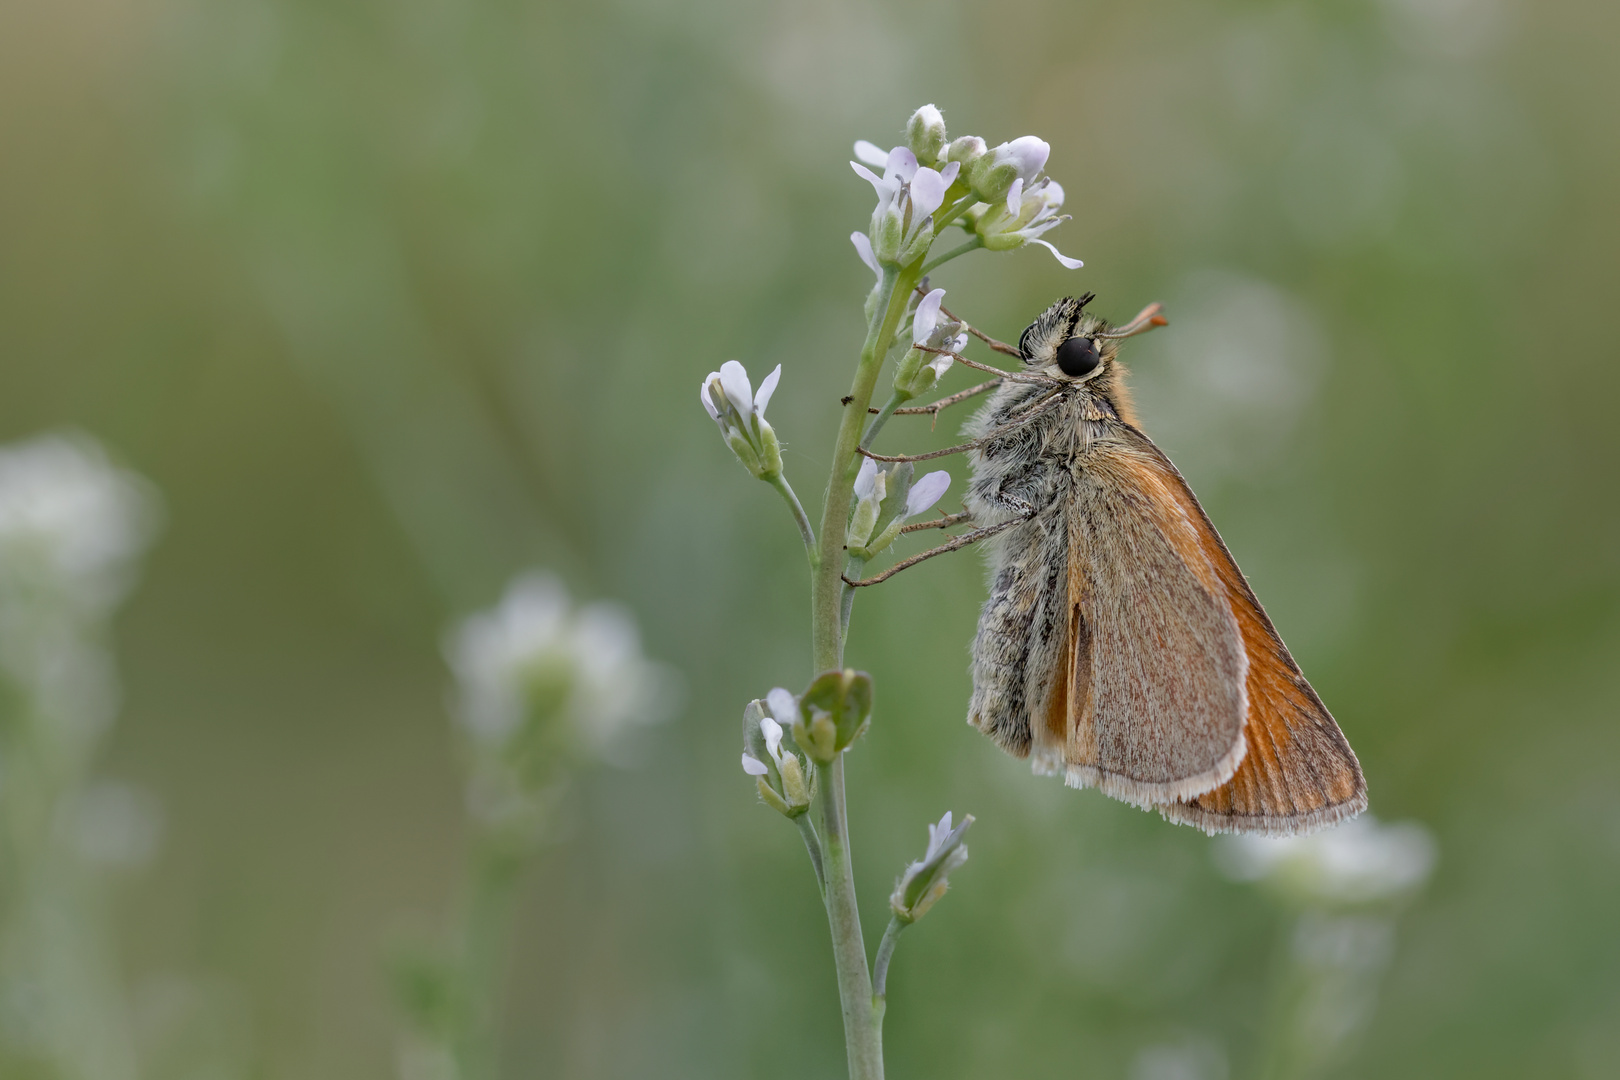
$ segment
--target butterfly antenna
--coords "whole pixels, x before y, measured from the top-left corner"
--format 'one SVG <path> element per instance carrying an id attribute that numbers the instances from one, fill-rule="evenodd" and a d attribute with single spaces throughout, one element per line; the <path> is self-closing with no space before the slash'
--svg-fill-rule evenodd
<path id="1" fill-rule="evenodd" d="M 1096 340 L 1115 340 L 1127 338 L 1145 332 L 1154 328 L 1168 325 L 1168 320 L 1162 313 L 1163 307 L 1161 303 L 1155 302 L 1147 306 L 1132 320 L 1124 326 L 1111 332 L 1096 335 Z"/>

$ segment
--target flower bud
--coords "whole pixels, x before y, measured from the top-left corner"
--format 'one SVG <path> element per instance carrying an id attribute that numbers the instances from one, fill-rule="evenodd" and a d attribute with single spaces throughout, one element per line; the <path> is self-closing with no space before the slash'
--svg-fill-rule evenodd
<path id="1" fill-rule="evenodd" d="M 948 890 L 948 875 L 967 861 L 968 851 L 962 841 L 965 833 L 975 820 L 972 815 L 965 815 L 960 825 L 952 830 L 952 813 L 946 812 L 939 823 L 928 825 L 929 842 L 922 859 L 909 865 L 898 880 L 890 899 L 891 911 L 901 923 L 910 924 L 923 916 Z"/>
<path id="2" fill-rule="evenodd" d="M 909 119 L 906 129 L 907 144 L 920 163 L 932 165 L 940 161 L 947 144 L 946 124 L 940 110 L 931 103 L 918 109 Z"/>
<path id="3" fill-rule="evenodd" d="M 781 365 L 763 380 L 757 393 L 753 391 L 745 367 L 736 361 L 726 361 L 717 372 L 710 372 L 700 388 L 700 400 L 711 417 L 717 424 L 724 440 L 738 458 L 755 477 L 772 482 L 781 476 L 782 464 L 779 440 L 763 414 L 780 378 Z"/>
<path id="4" fill-rule="evenodd" d="M 975 195 L 983 201 L 993 205 L 1006 199 L 1015 181 L 1021 179 L 1026 187 L 1032 184 L 1045 165 L 1050 152 L 1049 144 L 1035 136 L 1025 136 L 1008 143 L 1003 143 L 974 161 L 968 171 L 968 181 Z"/>
<path id="5" fill-rule="evenodd" d="M 987 152 L 987 145 L 982 138 L 975 136 L 962 136 L 951 142 L 947 148 L 945 155 L 947 161 L 960 163 L 965 171 L 969 167 Z"/>
<path id="6" fill-rule="evenodd" d="M 845 669 L 825 672 L 816 678 L 799 700 L 798 711 L 792 730 L 795 741 L 815 762 L 828 764 L 864 732 L 870 721 L 873 695 L 872 679 L 868 673 Z"/>

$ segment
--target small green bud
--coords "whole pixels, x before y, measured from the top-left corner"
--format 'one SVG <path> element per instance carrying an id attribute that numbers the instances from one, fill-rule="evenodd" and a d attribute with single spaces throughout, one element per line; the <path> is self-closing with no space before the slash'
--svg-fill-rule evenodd
<path id="1" fill-rule="evenodd" d="M 965 815 L 960 825 L 953 830 L 951 825 L 952 815 L 947 811 L 938 824 L 929 824 L 929 843 L 922 859 L 910 864 L 897 882 L 890 899 L 891 910 L 900 922 L 908 924 L 920 919 L 948 890 L 948 875 L 967 861 L 968 852 L 962 841 L 966 831 L 975 820 L 971 815 Z"/>
<path id="2" fill-rule="evenodd" d="M 946 151 L 946 161 L 960 162 L 965 172 L 979 158 L 987 152 L 987 145 L 982 138 L 975 136 L 962 136 L 951 142 Z"/>
<path id="3" fill-rule="evenodd" d="M 826 672 L 814 679 L 799 701 L 799 715 L 793 727 L 794 740 L 816 761 L 827 765 L 863 733 L 869 724 L 872 710 L 873 687 L 870 674 L 849 669 Z"/>
<path id="4" fill-rule="evenodd" d="M 933 165 L 940 161 L 947 144 L 946 126 L 941 112 L 931 103 L 918 109 L 909 119 L 906 130 L 907 143 L 921 165 Z"/>

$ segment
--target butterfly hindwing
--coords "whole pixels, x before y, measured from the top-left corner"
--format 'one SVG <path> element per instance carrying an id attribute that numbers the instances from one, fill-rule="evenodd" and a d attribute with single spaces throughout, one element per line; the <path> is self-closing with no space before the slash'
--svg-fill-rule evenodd
<path id="1" fill-rule="evenodd" d="M 1356 815 L 1366 807 L 1365 781 L 1356 758 L 1340 729 L 1298 667 L 1193 493 L 1168 459 L 1141 433 L 1129 428 L 1126 439 L 1136 461 L 1153 475 L 1158 494 L 1179 506 L 1182 518 L 1194 527 L 1204 559 L 1218 577 L 1238 626 L 1247 660 L 1245 687 L 1248 706 L 1245 736 L 1248 749 L 1232 778 L 1212 790 L 1163 802 L 1158 808 L 1167 819 L 1214 831 L 1253 832 L 1282 835 L 1306 831 Z"/>

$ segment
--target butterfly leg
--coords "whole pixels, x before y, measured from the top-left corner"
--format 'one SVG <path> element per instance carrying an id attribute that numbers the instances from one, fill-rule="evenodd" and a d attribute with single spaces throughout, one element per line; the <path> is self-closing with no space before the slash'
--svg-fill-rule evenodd
<path id="1" fill-rule="evenodd" d="M 900 531 L 902 534 L 935 528 L 946 529 L 971 520 L 972 514 L 968 510 L 954 514 L 942 514 L 939 518 L 925 522 L 917 522 L 903 526 Z"/>
<path id="2" fill-rule="evenodd" d="M 902 407 L 894 410 L 894 415 L 929 415 L 933 418 L 932 427 L 943 410 L 986 392 L 997 388 L 1002 385 L 1002 379 L 995 378 L 926 405 Z M 869 412 L 875 414 L 881 411 L 873 407 Z"/>
<path id="3" fill-rule="evenodd" d="M 879 584 L 903 570 L 935 556 L 953 551 L 998 534 L 1028 519 L 1018 517 L 977 529 L 954 538 L 946 543 L 903 560 L 879 574 L 858 581 L 843 577 L 844 582 L 852 588 Z"/>

